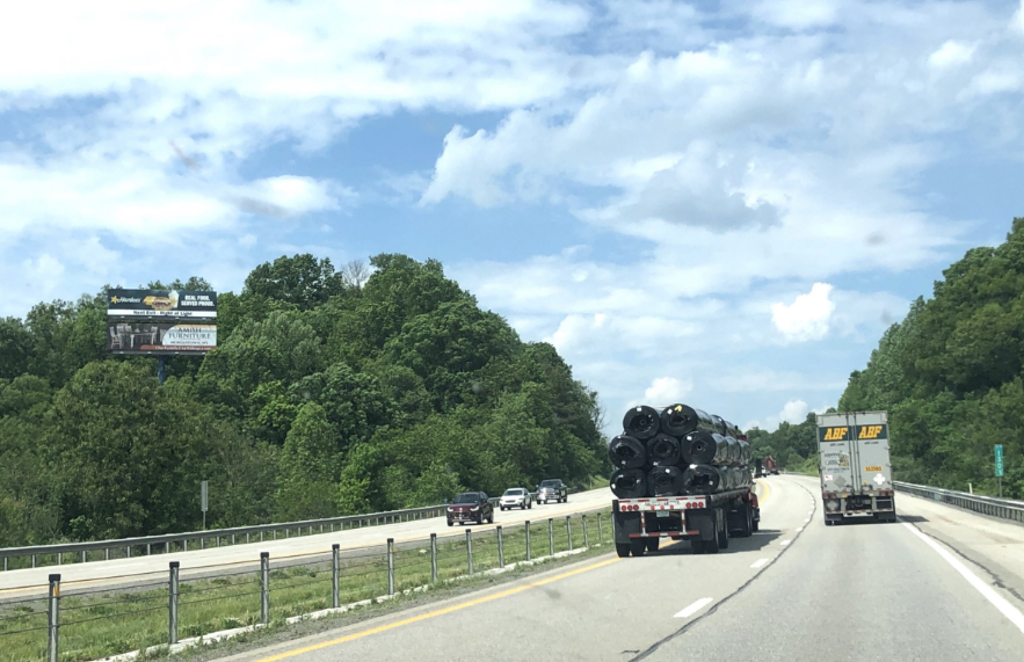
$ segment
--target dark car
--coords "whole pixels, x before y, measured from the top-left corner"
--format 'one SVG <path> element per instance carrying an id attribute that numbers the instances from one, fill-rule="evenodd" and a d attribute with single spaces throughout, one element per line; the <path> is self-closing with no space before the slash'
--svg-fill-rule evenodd
<path id="1" fill-rule="evenodd" d="M 465 523 L 470 521 L 481 525 L 485 520 L 489 523 L 493 523 L 494 519 L 493 506 L 484 492 L 466 492 L 458 495 L 447 508 L 447 524 L 452 527 L 455 522 Z"/>
<path id="2" fill-rule="evenodd" d="M 565 483 L 559 479 L 547 479 L 540 482 L 538 489 L 537 503 L 547 503 L 552 500 L 559 502 L 567 502 L 568 496 L 568 488 Z"/>

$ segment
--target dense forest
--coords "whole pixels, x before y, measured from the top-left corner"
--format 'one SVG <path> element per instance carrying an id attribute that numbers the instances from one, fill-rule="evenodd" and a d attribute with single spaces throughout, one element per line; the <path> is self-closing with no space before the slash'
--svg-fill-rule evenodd
<path id="1" fill-rule="evenodd" d="M 210 484 L 209 526 L 220 527 L 436 504 L 464 489 L 481 489 L 493 494 L 515 485 L 533 486 L 547 476 L 579 484 L 608 468 L 596 394 L 579 382 L 551 344 L 522 342 L 502 317 L 479 308 L 474 297 L 445 276 L 440 263 L 384 253 L 336 272 L 330 261 L 307 255 L 281 258 L 253 269 L 240 293 L 218 294 L 218 348 L 203 357 L 169 357 L 166 383 L 158 384 L 156 358 L 106 354 L 106 292 L 71 302 L 37 304 L 23 319 L 0 319 L 0 546 L 157 534 L 200 528 L 199 485 L 205 478 Z M 202 278 L 147 284 L 149 288 L 212 289 Z"/>
<path id="2" fill-rule="evenodd" d="M 893 467 L 900 480 L 962 490 L 971 483 L 976 491 L 995 494 L 993 445 L 1003 444 L 1005 461 L 1003 496 L 1024 498 L 1024 314 L 1024 218 L 1016 218 L 1005 242 L 997 247 L 976 247 L 943 272 L 944 279 L 935 283 L 933 298 L 915 300 L 904 320 L 887 329 L 864 371 L 854 372 L 839 403 L 840 410 L 884 409 L 889 411 L 893 438 Z"/>
<path id="3" fill-rule="evenodd" d="M 973 249 L 943 272 L 944 279 L 935 283 L 932 299 L 917 298 L 903 321 L 888 328 L 864 370 L 853 372 L 838 405 L 840 411 L 887 410 L 889 414 L 894 474 L 898 480 L 966 491 L 969 483 L 975 492 L 995 494 L 998 488 L 994 474 L 994 444 L 1004 446 L 1003 496 L 1024 499 L 1024 289 L 1024 218 L 1015 218 L 1004 244 Z M 783 423 L 777 431 L 750 430 L 749 437 L 758 449 L 772 451 L 788 469 L 816 470 L 814 414 L 798 425 Z"/>

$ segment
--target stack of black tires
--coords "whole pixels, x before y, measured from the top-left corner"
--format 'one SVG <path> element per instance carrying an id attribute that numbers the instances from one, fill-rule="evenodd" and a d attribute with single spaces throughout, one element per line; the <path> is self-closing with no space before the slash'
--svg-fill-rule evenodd
<path id="1" fill-rule="evenodd" d="M 747 488 L 753 481 L 748 465 L 752 455 L 747 442 L 736 438 L 742 434 L 735 425 L 721 418 L 683 404 L 675 404 L 659 410 L 645 405 L 634 407 L 623 418 L 623 433 L 612 440 L 609 446 L 609 456 L 616 469 L 609 483 L 614 494 L 621 499 L 668 496 L 707 495 Z"/>

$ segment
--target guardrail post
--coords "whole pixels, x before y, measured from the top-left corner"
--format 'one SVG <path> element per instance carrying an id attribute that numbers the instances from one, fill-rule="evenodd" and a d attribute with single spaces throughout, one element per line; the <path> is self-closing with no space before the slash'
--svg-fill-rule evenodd
<path id="1" fill-rule="evenodd" d="M 36 555 L 32 553 L 31 558 L 31 566 L 33 569 L 36 568 Z"/>
<path id="2" fill-rule="evenodd" d="M 261 574 L 261 621 L 264 626 L 268 625 L 270 604 L 269 599 L 269 552 L 260 552 Z"/>
<path id="3" fill-rule="evenodd" d="M 468 572 L 471 576 L 474 572 L 473 567 L 472 540 L 471 535 L 471 529 L 466 529 L 466 543 L 468 563 Z"/>
<path id="4" fill-rule="evenodd" d="M 179 575 L 180 561 L 171 561 L 169 564 L 169 634 L 168 636 L 169 644 L 176 644 L 178 641 L 178 614 L 179 592 Z"/>
<path id="5" fill-rule="evenodd" d="M 394 538 L 387 538 L 387 557 L 388 579 L 388 596 L 393 596 L 395 588 L 394 577 Z"/>
<path id="6" fill-rule="evenodd" d="M 48 635 L 47 658 L 48 662 L 58 662 L 59 654 L 59 639 L 58 635 L 59 627 L 59 610 L 60 586 L 61 574 L 50 574 L 48 578 L 49 586 L 48 609 Z"/>
<path id="7" fill-rule="evenodd" d="M 603 530 L 601 512 L 599 511 L 596 516 L 597 518 L 598 530 L 599 540 L 602 545 L 604 541 Z"/>
<path id="8" fill-rule="evenodd" d="M 131 558 L 131 545 L 127 545 L 126 548 L 126 558 Z"/>
<path id="9" fill-rule="evenodd" d="M 530 521 L 526 519 L 525 524 L 525 531 L 526 553 L 526 561 L 531 561 L 532 557 L 531 550 Z"/>
<path id="10" fill-rule="evenodd" d="M 584 547 L 589 549 L 589 543 L 588 528 L 586 514 L 582 514 L 581 516 L 583 532 L 584 542 Z"/>
<path id="11" fill-rule="evenodd" d="M 61 552 L 57 552 L 57 565 L 62 565 L 62 559 L 63 553 Z"/>
<path id="12" fill-rule="evenodd" d="M 332 545 L 332 607 L 336 609 L 340 607 L 339 596 L 340 554 L 340 545 L 336 543 Z"/>
<path id="13" fill-rule="evenodd" d="M 8 558 L 5 556 L 3 560 L 3 570 L 6 571 L 8 570 Z"/>
<path id="14" fill-rule="evenodd" d="M 548 518 L 548 522 L 549 526 L 548 528 L 549 536 L 549 555 L 554 556 L 554 547 L 553 524 L 553 518 Z"/>
<path id="15" fill-rule="evenodd" d="M 437 533 L 430 533 L 431 575 L 431 582 L 436 583 L 438 579 L 437 564 Z"/>
<path id="16" fill-rule="evenodd" d="M 504 555 L 503 550 L 503 543 L 502 526 L 498 525 L 496 528 L 499 565 L 500 569 L 505 567 Z"/>
<path id="17" fill-rule="evenodd" d="M 571 516 L 567 515 L 565 519 L 566 519 L 566 527 L 568 543 L 568 551 L 573 551 L 573 544 L 571 528 Z"/>

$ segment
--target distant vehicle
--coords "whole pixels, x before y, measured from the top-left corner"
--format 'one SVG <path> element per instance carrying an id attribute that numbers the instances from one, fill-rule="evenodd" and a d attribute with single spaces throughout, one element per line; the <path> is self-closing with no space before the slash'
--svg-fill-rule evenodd
<path id="1" fill-rule="evenodd" d="M 516 507 L 523 509 L 532 508 L 532 496 L 528 490 L 524 488 L 509 488 L 502 496 L 499 501 L 499 506 L 502 511 Z"/>
<path id="2" fill-rule="evenodd" d="M 756 458 L 754 461 L 754 478 L 760 478 L 764 476 L 763 460 L 760 458 Z"/>
<path id="3" fill-rule="evenodd" d="M 456 521 L 463 524 L 471 521 L 481 525 L 486 519 L 489 524 L 494 522 L 493 506 L 484 492 L 466 492 L 458 495 L 447 508 L 447 525 L 452 526 Z"/>
<path id="4" fill-rule="evenodd" d="M 547 479 L 540 482 L 539 486 L 537 499 L 538 503 L 547 503 L 552 500 L 559 502 L 567 502 L 568 496 L 568 489 L 561 479 Z"/>
<path id="5" fill-rule="evenodd" d="M 820 478 L 826 525 L 834 525 L 853 518 L 872 518 L 877 521 L 896 522 L 897 518 L 894 503 L 894 489 L 889 448 L 889 431 L 886 411 L 838 413 L 817 415 Z"/>
<path id="6" fill-rule="evenodd" d="M 763 471 L 764 474 L 779 475 L 779 470 L 777 461 L 770 455 L 766 455 L 763 461 L 764 470 Z"/>

